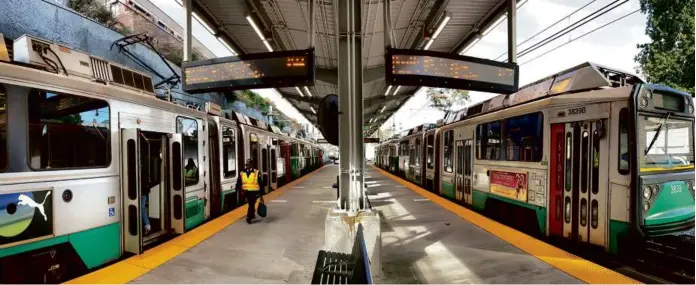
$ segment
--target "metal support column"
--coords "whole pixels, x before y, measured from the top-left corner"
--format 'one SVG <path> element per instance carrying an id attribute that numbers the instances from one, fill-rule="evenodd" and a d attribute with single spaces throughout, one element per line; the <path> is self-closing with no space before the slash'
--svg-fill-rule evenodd
<path id="1" fill-rule="evenodd" d="M 516 27 L 516 20 L 517 0 L 508 0 L 507 14 L 508 14 L 507 20 L 508 28 L 508 63 L 517 63 L 517 58 Z"/>
<path id="2" fill-rule="evenodd" d="M 351 60 L 350 43 L 349 39 L 350 35 L 349 27 L 350 25 L 349 14 L 350 0 L 340 0 L 338 8 L 338 26 L 339 30 L 338 45 L 338 71 L 339 103 L 339 185 L 340 192 L 338 208 L 342 210 L 349 210 L 350 178 L 350 142 L 351 144 L 350 135 L 351 130 L 350 125 L 350 113 L 351 79 L 350 64 Z"/>
<path id="3" fill-rule="evenodd" d="M 183 39 L 184 37 L 183 56 L 183 61 L 188 61 L 191 59 L 192 47 L 192 15 L 193 11 L 192 0 L 183 0 L 184 16 L 184 32 Z"/>
<path id="4" fill-rule="evenodd" d="M 339 0 L 339 44 L 339 62 L 338 66 L 339 90 L 339 123 L 340 172 L 339 185 L 340 191 L 339 208 L 350 213 L 356 213 L 366 207 L 364 191 L 364 155 L 362 101 L 362 60 L 360 30 L 361 32 L 361 0 Z"/>
<path id="5" fill-rule="evenodd" d="M 391 0 L 383 0 L 383 14 L 384 36 L 384 43 L 385 47 L 393 47 L 394 44 L 393 41 L 391 26 Z"/>
<path id="6" fill-rule="evenodd" d="M 315 47 L 315 32 L 316 31 L 315 26 L 315 0 L 309 0 L 309 26 L 308 45 L 310 49 Z"/>
<path id="7" fill-rule="evenodd" d="M 351 100 L 352 123 L 351 127 L 353 132 L 351 137 L 353 149 L 352 160 L 351 165 L 353 169 L 351 193 L 354 198 L 350 200 L 355 203 L 350 209 L 353 210 L 361 210 L 365 209 L 367 205 L 366 196 L 364 190 L 364 172 L 365 160 L 364 151 L 363 110 L 363 96 L 362 91 L 363 79 L 362 56 L 362 30 L 361 26 L 362 20 L 361 14 L 362 8 L 362 0 L 352 0 L 353 7 L 351 20 L 353 28 L 352 47 L 353 52 L 351 70 L 353 74 L 353 84 Z"/>

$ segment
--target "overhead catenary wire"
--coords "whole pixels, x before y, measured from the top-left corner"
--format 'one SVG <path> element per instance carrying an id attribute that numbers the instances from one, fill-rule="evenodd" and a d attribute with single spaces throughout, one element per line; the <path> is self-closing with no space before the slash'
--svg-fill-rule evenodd
<path id="1" fill-rule="evenodd" d="M 516 46 L 519 47 L 533 39 L 537 36 L 545 32 L 561 22 L 585 8 L 593 3 L 597 1 L 598 0 L 592 0 L 581 7 L 572 12 L 560 19 L 554 23 L 548 26 L 539 32 L 528 38 L 521 43 L 520 43 Z M 505 51 L 504 53 L 494 59 L 494 60 L 498 60 L 504 56 L 508 54 Z"/>
<path id="2" fill-rule="evenodd" d="M 518 53 L 518 57 L 521 57 L 530 53 L 546 45 L 567 34 L 599 17 L 628 2 L 628 0 L 625 0 L 617 5 L 611 6 L 621 0 L 616 0 L 585 17 L 579 20 L 558 32 L 533 45 Z M 608 6 L 610 8 L 605 10 Z"/>
<path id="3" fill-rule="evenodd" d="M 637 9 L 632 12 L 611 21 L 607 23 L 577 37 L 552 49 L 541 54 L 531 59 L 520 64 L 519 63 L 520 66 L 533 61 L 550 53 L 564 46 L 584 37 L 585 36 L 612 24 L 625 18 L 640 11 L 640 9 Z"/>

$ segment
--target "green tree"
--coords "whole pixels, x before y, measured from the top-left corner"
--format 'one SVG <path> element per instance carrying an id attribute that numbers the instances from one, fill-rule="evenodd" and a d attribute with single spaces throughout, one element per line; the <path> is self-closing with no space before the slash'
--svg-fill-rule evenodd
<path id="1" fill-rule="evenodd" d="M 469 95 L 468 91 L 464 90 L 457 89 L 435 88 L 428 88 L 426 94 L 430 102 L 430 106 L 442 111 L 446 111 L 450 110 L 455 106 L 462 105 L 469 100 Z"/>
<path id="2" fill-rule="evenodd" d="M 108 27 L 113 28 L 117 23 L 117 22 L 110 10 L 107 9 L 103 4 L 104 1 L 94 0 L 70 0 L 67 5 L 67 6 L 81 14 L 87 17 Z"/>
<path id="3" fill-rule="evenodd" d="M 639 64 L 639 72 L 645 75 L 649 82 L 664 84 L 676 88 L 692 93 L 694 92 L 694 0 L 675 0 L 671 1 L 661 0 L 640 0 L 641 11 L 648 16 L 646 34 L 651 38 L 651 42 L 637 45 L 641 52 L 634 58 Z"/>

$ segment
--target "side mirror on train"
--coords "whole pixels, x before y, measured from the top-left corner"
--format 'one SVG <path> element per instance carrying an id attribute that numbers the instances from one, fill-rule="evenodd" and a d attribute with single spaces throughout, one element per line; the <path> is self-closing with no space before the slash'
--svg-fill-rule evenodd
<path id="1" fill-rule="evenodd" d="M 336 94 L 331 94 L 326 96 L 320 101 L 317 112 L 317 117 L 320 131 L 327 142 L 333 145 L 338 146 L 338 142 L 339 136 L 338 137 L 339 130 L 338 117 L 339 113 L 338 104 L 338 98 Z"/>

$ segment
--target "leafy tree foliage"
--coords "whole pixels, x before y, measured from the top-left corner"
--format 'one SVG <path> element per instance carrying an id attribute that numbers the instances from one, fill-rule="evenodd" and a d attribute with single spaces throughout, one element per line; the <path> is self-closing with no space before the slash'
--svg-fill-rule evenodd
<path id="1" fill-rule="evenodd" d="M 446 111 L 450 110 L 455 106 L 462 105 L 469 100 L 469 95 L 468 91 L 464 90 L 455 89 L 437 88 L 429 88 L 426 94 L 430 102 L 430 107 L 432 107 L 442 111 Z"/>
<path id="2" fill-rule="evenodd" d="M 649 82 L 664 84 L 676 88 L 693 93 L 695 84 L 694 61 L 694 0 L 640 0 L 641 11 L 649 16 L 645 33 L 651 38 L 652 42 L 638 45 L 640 52 L 634 59 L 639 63 L 641 71 Z"/>
<path id="3" fill-rule="evenodd" d="M 70 0 L 67 5 L 67 6 L 76 11 L 89 18 L 106 26 L 111 28 L 115 26 L 117 22 L 114 17 L 110 10 L 107 9 L 103 4 L 104 1 L 94 0 Z"/>

